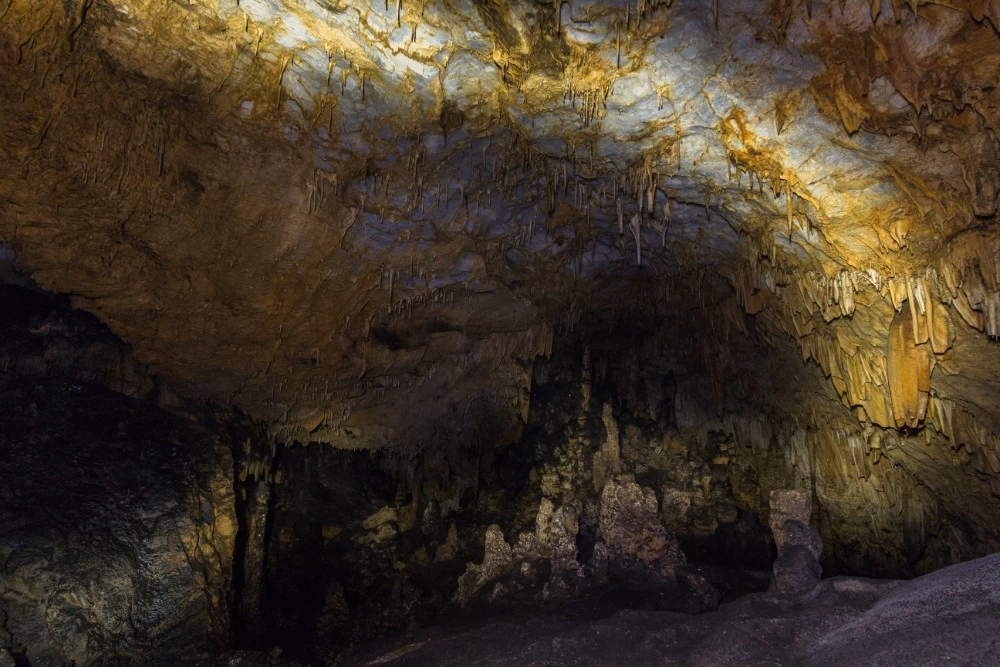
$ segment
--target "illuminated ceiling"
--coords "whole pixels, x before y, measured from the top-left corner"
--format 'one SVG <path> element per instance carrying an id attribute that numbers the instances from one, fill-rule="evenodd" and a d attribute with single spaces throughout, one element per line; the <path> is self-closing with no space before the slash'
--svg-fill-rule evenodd
<path id="1" fill-rule="evenodd" d="M 279 436 L 362 447 L 425 443 L 477 419 L 506 433 L 526 408 L 530 361 L 549 347 L 553 333 L 611 305 L 632 311 L 718 300 L 717 323 L 691 343 L 723 356 L 745 313 L 756 315 L 771 335 L 796 341 L 862 421 L 893 427 L 892 400 L 937 414 L 934 402 L 953 399 L 993 432 L 1000 393 L 984 331 L 998 333 L 1000 256 L 995 232 L 1000 63 L 999 2 L 893 3 L 723 0 L 660 2 L 328 2 L 316 0 L 0 0 L 0 57 L 9 74 L 0 84 L 0 237 L 13 247 L 20 266 L 45 287 L 70 294 L 133 345 L 138 356 L 185 394 L 237 405 L 273 425 Z M 894 307 L 937 332 L 906 365 L 910 386 L 892 381 L 888 359 Z M 705 272 L 725 278 L 733 295 L 720 294 Z M 929 400 L 923 376 L 933 373 L 935 393 Z"/>

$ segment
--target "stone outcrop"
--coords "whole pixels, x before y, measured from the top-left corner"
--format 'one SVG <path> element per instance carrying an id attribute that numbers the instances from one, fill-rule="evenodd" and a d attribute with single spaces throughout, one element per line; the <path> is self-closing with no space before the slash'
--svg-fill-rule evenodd
<path id="1" fill-rule="evenodd" d="M 18 664 L 50 665 L 106 663 L 172 665 L 196 660 L 228 646 L 232 639 L 232 583 L 237 522 L 231 434 L 224 421 L 207 409 L 182 415 L 169 413 L 157 405 L 178 409 L 187 405 L 132 357 L 130 349 L 90 315 L 69 309 L 66 303 L 27 284 L 0 286 L 0 471 L 0 655 L 17 656 Z"/>
<path id="2" fill-rule="evenodd" d="M 811 496 L 808 491 L 788 489 L 777 489 L 770 492 L 770 512 L 768 518 L 768 524 L 772 532 L 777 549 L 779 553 L 783 550 L 788 540 L 788 533 L 785 526 L 787 521 L 793 520 L 802 525 L 808 525 L 811 514 Z"/>
<path id="3" fill-rule="evenodd" d="M 801 593 L 813 589 L 821 581 L 822 571 L 819 561 L 823 548 L 819 533 L 808 525 L 811 509 L 811 496 L 807 491 L 780 489 L 770 493 L 771 512 L 769 520 L 778 554 L 773 566 L 773 578 L 769 590 L 782 593 Z"/>

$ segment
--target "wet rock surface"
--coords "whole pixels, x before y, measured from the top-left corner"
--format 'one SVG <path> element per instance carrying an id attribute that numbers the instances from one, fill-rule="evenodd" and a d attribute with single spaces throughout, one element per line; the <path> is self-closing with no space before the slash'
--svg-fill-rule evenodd
<path id="1" fill-rule="evenodd" d="M 1000 555 L 949 567 L 907 582 L 846 578 L 828 579 L 807 594 L 753 594 L 708 613 L 695 616 L 666 612 L 627 610 L 604 615 L 577 609 L 507 615 L 474 622 L 447 625 L 407 636 L 388 647 L 354 655 L 343 664 L 434 665 L 549 665 L 674 664 L 714 666 L 760 664 L 785 665 L 935 665 L 951 663 L 980 666 L 995 665 L 1000 656 Z"/>

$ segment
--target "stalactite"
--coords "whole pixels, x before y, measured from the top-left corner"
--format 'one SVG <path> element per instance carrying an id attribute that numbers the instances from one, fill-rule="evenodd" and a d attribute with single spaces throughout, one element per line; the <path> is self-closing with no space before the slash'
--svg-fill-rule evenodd
<path id="1" fill-rule="evenodd" d="M 632 216 L 630 223 L 630 229 L 633 234 L 635 242 L 637 266 L 641 266 L 642 262 L 641 241 L 641 218 L 639 214 L 636 214 Z"/>
<path id="2" fill-rule="evenodd" d="M 887 373 L 894 420 L 897 427 L 904 427 L 916 428 L 925 417 L 930 388 L 930 380 L 933 363 L 932 353 L 929 345 L 917 342 L 915 315 L 915 307 L 911 305 L 910 309 L 904 309 L 897 313 L 890 326 L 887 356 Z"/>

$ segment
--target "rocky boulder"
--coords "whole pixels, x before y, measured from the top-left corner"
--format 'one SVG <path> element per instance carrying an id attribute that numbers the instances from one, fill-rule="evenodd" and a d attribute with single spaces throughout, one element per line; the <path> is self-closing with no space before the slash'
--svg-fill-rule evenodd
<path id="1" fill-rule="evenodd" d="M 484 554 L 482 564 L 468 563 L 466 571 L 459 579 L 458 588 L 455 594 L 455 600 L 458 604 L 463 606 L 473 599 L 486 585 L 497 581 L 511 570 L 513 561 L 511 546 L 505 541 L 503 533 L 498 525 L 494 524 L 488 527 L 485 535 Z"/>

